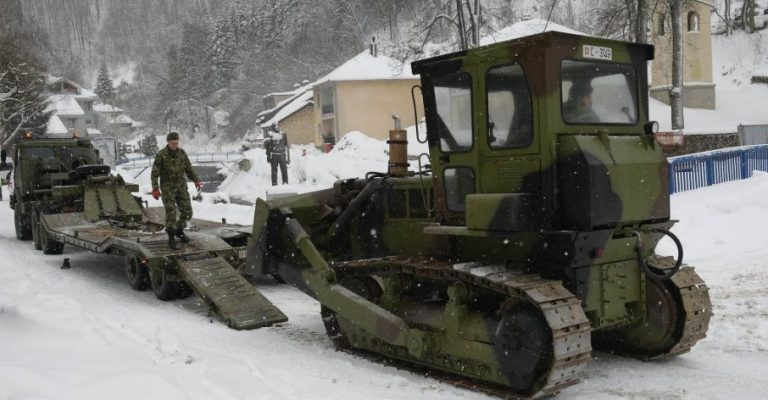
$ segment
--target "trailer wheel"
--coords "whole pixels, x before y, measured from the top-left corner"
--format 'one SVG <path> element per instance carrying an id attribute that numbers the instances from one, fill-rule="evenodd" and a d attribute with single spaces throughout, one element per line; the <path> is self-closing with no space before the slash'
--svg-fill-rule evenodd
<path id="1" fill-rule="evenodd" d="M 14 210 L 15 230 L 17 239 L 22 241 L 31 240 L 33 235 L 32 230 L 30 218 L 19 211 L 17 206 Z"/>
<path id="2" fill-rule="evenodd" d="M 58 241 L 50 237 L 46 231 L 43 224 L 38 220 L 37 226 L 38 236 L 39 242 L 44 254 L 53 255 L 63 254 L 64 243 Z M 42 218 L 42 213 L 39 217 Z"/>
<path id="3" fill-rule="evenodd" d="M 182 299 L 188 298 L 194 294 L 194 292 L 190 286 L 185 282 L 177 282 L 177 298 Z"/>
<path id="4" fill-rule="evenodd" d="M 150 281 L 148 268 L 139 261 L 138 257 L 134 255 L 125 257 L 125 269 L 127 278 L 131 288 L 137 291 L 142 291 L 148 289 L 150 286 Z"/>
<path id="5" fill-rule="evenodd" d="M 176 299 L 178 292 L 175 282 L 168 280 L 168 273 L 161 269 L 157 269 L 149 272 L 151 287 L 155 295 L 159 300 L 166 301 Z"/>

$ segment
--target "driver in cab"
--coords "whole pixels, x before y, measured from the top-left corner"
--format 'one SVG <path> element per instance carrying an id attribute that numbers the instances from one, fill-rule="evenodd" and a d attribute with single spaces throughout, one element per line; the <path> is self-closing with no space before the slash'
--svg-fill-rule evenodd
<path id="1" fill-rule="evenodd" d="M 597 123 L 601 120 L 596 113 L 592 110 L 592 96 L 593 88 L 589 83 L 579 82 L 574 82 L 569 91 L 569 97 L 567 101 L 563 103 L 563 116 L 566 122 L 573 123 Z"/>

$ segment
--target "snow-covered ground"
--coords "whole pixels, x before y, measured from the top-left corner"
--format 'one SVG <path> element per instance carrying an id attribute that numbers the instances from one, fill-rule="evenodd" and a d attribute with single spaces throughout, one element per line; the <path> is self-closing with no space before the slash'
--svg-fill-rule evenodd
<path id="1" fill-rule="evenodd" d="M 288 316 L 290 321 L 275 327 L 237 333 L 210 319 L 194 300 L 160 302 L 147 292 L 133 292 L 124 281 L 121 259 L 99 256 L 67 247 L 64 256 L 46 256 L 34 250 L 31 243 L 15 240 L 12 213 L 6 202 L 0 203 L 0 252 L 5 260 L 0 267 L 0 399 L 361 399 L 480 399 L 489 397 L 333 350 L 321 324 L 318 303 L 290 287 L 264 283 L 258 288 Z M 763 231 L 768 222 L 768 174 L 758 173 L 753 178 L 674 195 L 672 201 L 673 216 L 681 220 L 674 230 L 684 241 L 687 262 L 695 266 L 710 287 L 715 314 L 706 340 L 699 343 L 691 353 L 669 360 L 645 363 L 596 352 L 581 384 L 563 391 L 557 399 L 768 399 L 768 377 L 764 373 L 768 360 L 768 274 L 765 269 L 768 256 Z M 248 224 L 252 218 L 252 207 L 194 202 L 197 217 Z M 63 257 L 71 258 L 73 269 L 59 269 Z M 363 161 L 358 161 L 358 171 L 366 169 Z"/>

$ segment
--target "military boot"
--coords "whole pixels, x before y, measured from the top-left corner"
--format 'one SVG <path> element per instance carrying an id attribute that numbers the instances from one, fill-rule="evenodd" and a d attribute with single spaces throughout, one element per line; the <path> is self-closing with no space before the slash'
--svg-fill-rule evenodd
<path id="1" fill-rule="evenodd" d="M 188 243 L 190 242 L 190 238 L 186 235 L 185 236 L 184 230 L 183 228 L 179 228 L 176 232 L 176 237 L 184 243 Z"/>
<path id="2" fill-rule="evenodd" d="M 174 231 L 169 231 L 167 232 L 169 240 L 168 243 L 170 249 L 174 250 L 178 250 L 181 246 L 176 239 L 176 237 Z"/>

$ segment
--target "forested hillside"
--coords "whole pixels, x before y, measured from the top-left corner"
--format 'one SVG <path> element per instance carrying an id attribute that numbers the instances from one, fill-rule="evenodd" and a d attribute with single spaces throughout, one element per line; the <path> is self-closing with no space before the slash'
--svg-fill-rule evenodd
<path id="1" fill-rule="evenodd" d="M 98 68 L 104 63 L 119 86 L 113 101 L 136 118 L 146 121 L 159 130 L 170 128 L 191 131 L 195 125 L 201 133 L 240 136 L 253 127 L 263 94 L 289 88 L 305 79 L 314 80 L 366 48 L 372 37 L 377 36 L 381 50 L 402 60 L 419 57 L 430 42 L 450 43 L 457 48 L 462 44 L 456 28 L 456 4 L 462 5 L 467 40 L 526 18 L 548 19 L 588 33 L 635 40 L 636 0 L 233 0 L 1 0 L 0 7 L 4 29 L 19 29 L 32 33 L 50 73 L 67 76 L 90 86 L 94 85 Z M 227 128 L 219 131 L 212 126 L 216 112 Z"/>

